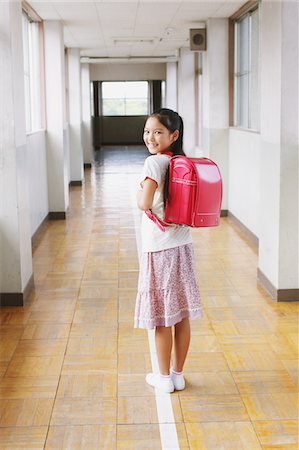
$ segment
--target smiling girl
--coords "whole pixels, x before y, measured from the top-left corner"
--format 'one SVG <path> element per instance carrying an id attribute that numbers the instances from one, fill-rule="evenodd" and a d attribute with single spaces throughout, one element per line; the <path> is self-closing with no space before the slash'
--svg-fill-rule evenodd
<path id="1" fill-rule="evenodd" d="M 146 146 L 151 154 L 145 161 L 140 180 L 140 189 L 137 196 L 138 207 L 143 210 L 141 230 L 142 240 L 142 251 L 135 314 L 135 328 L 155 329 L 155 339 L 159 368 L 159 374 L 149 373 L 146 377 L 147 383 L 165 392 L 171 392 L 184 389 L 185 383 L 183 372 L 183 368 L 190 344 L 190 328 L 189 319 L 201 317 L 201 310 L 199 293 L 195 275 L 193 246 L 189 227 L 177 225 L 167 226 L 165 232 L 160 230 L 152 220 L 144 212 L 150 209 L 154 215 L 163 221 L 164 215 L 164 207 L 165 183 L 170 157 L 177 155 L 184 155 L 183 146 L 183 121 L 177 113 L 168 109 L 161 109 L 148 117 L 145 125 L 143 137 Z M 174 347 L 173 365 L 171 367 L 171 355 L 174 340 Z M 174 338 L 171 332 L 174 326 Z"/>

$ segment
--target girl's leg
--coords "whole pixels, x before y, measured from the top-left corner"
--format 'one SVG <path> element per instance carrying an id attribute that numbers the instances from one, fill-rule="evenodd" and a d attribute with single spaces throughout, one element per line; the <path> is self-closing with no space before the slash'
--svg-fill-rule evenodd
<path id="1" fill-rule="evenodd" d="M 172 327 L 166 327 L 160 326 L 162 327 L 156 327 L 155 332 L 155 339 L 157 355 L 160 373 L 162 375 L 169 375 L 170 371 L 170 365 L 172 345 Z"/>
<path id="2" fill-rule="evenodd" d="M 174 357 L 173 370 L 179 373 L 183 371 L 183 368 L 188 351 L 190 342 L 190 325 L 189 318 L 185 318 L 180 322 L 175 325 L 174 342 Z"/>

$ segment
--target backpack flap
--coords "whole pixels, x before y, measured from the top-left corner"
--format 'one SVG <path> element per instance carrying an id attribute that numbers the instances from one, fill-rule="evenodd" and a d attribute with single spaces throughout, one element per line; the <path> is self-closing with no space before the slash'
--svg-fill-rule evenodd
<path id="1" fill-rule="evenodd" d="M 171 223 L 192 226 L 194 205 L 196 194 L 196 187 L 197 183 L 196 178 L 197 174 L 196 173 L 191 159 L 184 156 L 176 156 L 170 160 L 169 172 L 168 195 L 168 200 L 165 207 L 165 216 L 164 220 L 169 223 Z"/>
<path id="2" fill-rule="evenodd" d="M 197 185 L 196 202 L 193 213 L 194 213 L 193 224 L 194 227 L 207 227 L 218 226 L 220 222 L 220 218 L 222 197 L 222 181 L 220 172 L 218 166 L 211 160 L 207 158 L 193 158 L 194 167 L 197 174 Z"/>

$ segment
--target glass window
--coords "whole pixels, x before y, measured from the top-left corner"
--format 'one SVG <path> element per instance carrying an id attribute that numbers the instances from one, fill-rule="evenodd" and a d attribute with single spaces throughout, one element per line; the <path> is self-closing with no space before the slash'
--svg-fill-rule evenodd
<path id="1" fill-rule="evenodd" d="M 102 114 L 108 116 L 148 115 L 148 81 L 128 81 L 126 82 L 102 82 Z"/>
<path id="2" fill-rule="evenodd" d="M 40 65 L 39 32 L 39 24 L 28 18 L 27 14 L 23 11 L 22 20 L 23 46 L 24 68 L 24 81 L 25 99 L 26 121 L 26 131 L 31 132 L 41 128 L 41 94 Z"/>
<path id="3" fill-rule="evenodd" d="M 259 130 L 259 30 L 258 9 L 255 10 L 247 14 L 235 22 L 235 62 L 234 85 L 234 126 Z"/>

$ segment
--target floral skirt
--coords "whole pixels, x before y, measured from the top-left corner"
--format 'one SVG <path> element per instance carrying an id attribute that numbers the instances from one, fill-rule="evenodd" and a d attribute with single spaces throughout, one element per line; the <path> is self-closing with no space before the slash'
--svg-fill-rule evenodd
<path id="1" fill-rule="evenodd" d="M 170 326 L 174 325 L 187 317 L 191 319 L 198 318 L 202 316 L 200 301 L 199 289 L 196 281 L 193 244 L 188 244 L 182 246 L 157 252 L 143 253 L 141 258 L 137 297 L 136 302 L 134 324 L 135 328 L 139 328 L 152 329 L 156 326 Z"/>

